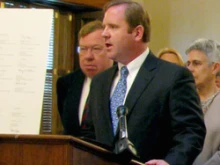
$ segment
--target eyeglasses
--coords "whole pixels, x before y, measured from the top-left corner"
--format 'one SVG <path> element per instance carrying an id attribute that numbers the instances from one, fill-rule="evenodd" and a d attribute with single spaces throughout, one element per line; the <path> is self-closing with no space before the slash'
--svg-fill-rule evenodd
<path id="1" fill-rule="evenodd" d="M 103 47 L 99 46 L 87 47 L 83 46 L 79 46 L 78 49 L 78 53 L 81 55 L 85 55 L 88 51 L 89 49 L 93 55 L 98 55 L 102 53 L 104 49 Z"/>

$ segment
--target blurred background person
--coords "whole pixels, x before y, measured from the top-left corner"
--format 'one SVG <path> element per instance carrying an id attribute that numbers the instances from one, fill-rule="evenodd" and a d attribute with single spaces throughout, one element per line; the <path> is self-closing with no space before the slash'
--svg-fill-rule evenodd
<path id="1" fill-rule="evenodd" d="M 215 82 L 215 77 L 216 73 L 219 69 L 220 65 L 220 45 L 216 42 L 212 40 L 206 39 L 197 39 L 186 51 L 188 58 L 187 63 L 187 67 L 192 73 L 195 79 L 196 86 L 199 94 L 202 105 L 207 132 L 203 149 L 199 156 L 198 156 L 194 162 L 194 165 L 200 165 L 209 164 L 208 162 L 218 161 L 220 165 L 220 157 L 218 157 L 218 160 L 209 160 L 216 152 L 216 155 L 220 146 L 220 122 L 219 118 L 220 110 L 220 92 Z"/>
<path id="2" fill-rule="evenodd" d="M 180 54 L 177 50 L 170 48 L 164 48 L 162 49 L 158 52 L 157 57 L 166 61 L 174 63 L 181 66 L 184 66 L 184 62 L 181 55 Z"/>
<path id="3" fill-rule="evenodd" d="M 220 69 L 216 74 L 216 84 L 219 89 L 220 87 Z"/>
<path id="4" fill-rule="evenodd" d="M 64 129 L 64 134 L 69 135 L 78 136 L 82 125 L 82 120 L 86 102 L 90 88 L 91 79 L 97 74 L 112 66 L 114 62 L 108 58 L 107 59 L 105 46 L 104 39 L 101 35 L 103 31 L 103 27 L 101 21 L 96 20 L 88 23 L 83 26 L 79 32 L 78 36 L 79 40 L 79 57 L 80 69 L 76 71 L 59 78 L 57 81 L 57 96 L 58 108 Z"/>

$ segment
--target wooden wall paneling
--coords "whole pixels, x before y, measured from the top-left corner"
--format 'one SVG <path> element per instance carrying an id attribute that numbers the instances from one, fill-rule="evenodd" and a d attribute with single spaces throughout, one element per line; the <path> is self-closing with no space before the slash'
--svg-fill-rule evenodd
<path id="1" fill-rule="evenodd" d="M 52 134 L 62 134 L 63 129 L 60 117 L 57 106 L 57 100 L 56 87 L 56 83 L 59 76 L 58 77 L 59 61 L 59 46 L 60 42 L 59 37 L 60 39 L 59 34 L 60 27 L 59 20 L 59 10 L 55 10 L 54 19 L 55 17 L 54 26 L 54 59 L 53 76 L 52 93 Z"/>
<path id="2" fill-rule="evenodd" d="M 56 11 L 55 17 L 55 50 L 54 55 L 55 53 L 54 64 L 54 68 L 53 91 L 53 114 L 52 133 L 55 134 L 62 134 L 63 130 L 63 129 L 59 113 L 57 107 L 57 103 L 56 84 L 57 80 L 59 77 L 64 75 L 72 71 L 73 71 L 74 59 L 74 52 L 73 50 L 75 46 L 74 38 L 75 38 L 74 34 L 75 28 L 75 16 L 72 12 Z"/>
<path id="3" fill-rule="evenodd" d="M 111 0 L 62 0 L 62 1 L 70 3 L 79 4 L 90 6 L 97 7 L 98 8 L 102 8 L 106 2 L 107 4 L 107 2 Z"/>
<path id="4" fill-rule="evenodd" d="M 73 66 L 72 62 L 70 61 L 73 61 L 72 51 L 73 49 L 73 32 L 75 29 L 73 26 L 72 22 L 73 14 L 69 12 L 64 12 L 60 11 L 59 14 L 58 19 L 59 25 L 59 38 L 58 53 L 59 51 L 58 60 L 57 68 L 58 70 L 58 76 L 61 76 L 72 70 Z"/>

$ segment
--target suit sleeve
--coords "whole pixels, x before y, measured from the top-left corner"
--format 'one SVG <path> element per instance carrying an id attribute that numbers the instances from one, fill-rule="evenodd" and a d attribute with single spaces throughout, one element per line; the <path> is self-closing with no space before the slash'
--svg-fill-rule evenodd
<path id="1" fill-rule="evenodd" d="M 173 138 L 173 143 L 172 147 L 167 155 L 165 159 L 171 165 L 190 165 L 201 151 L 203 146 L 206 130 L 204 123 L 203 114 L 201 109 L 200 102 L 196 89 L 194 81 L 192 74 L 188 70 L 184 68 L 184 69 L 177 73 L 176 74 L 176 80 L 172 86 L 169 97 L 170 103 L 169 103 L 171 119 L 171 123 Z M 185 156 L 190 154 L 190 157 Z"/>

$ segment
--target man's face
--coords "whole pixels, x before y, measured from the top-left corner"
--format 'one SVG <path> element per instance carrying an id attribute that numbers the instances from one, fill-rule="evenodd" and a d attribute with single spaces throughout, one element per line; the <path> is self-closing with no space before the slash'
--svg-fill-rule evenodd
<path id="1" fill-rule="evenodd" d="M 195 79 L 196 86 L 198 87 L 203 86 L 207 83 L 209 83 L 213 80 L 214 76 L 213 71 L 213 65 L 211 64 L 209 64 L 208 57 L 201 51 L 197 50 L 193 50 L 188 53 L 188 55 L 187 68 L 191 71 Z"/>
<path id="2" fill-rule="evenodd" d="M 116 5 L 118 6 L 113 6 L 108 9 L 105 13 L 103 21 L 104 29 L 102 35 L 104 38 L 107 51 L 107 56 L 112 59 L 118 62 L 125 63 L 128 57 L 129 52 L 131 54 L 134 44 L 134 37 L 132 33 L 128 33 L 128 27 L 129 27 L 125 19 L 124 13 L 126 8 L 125 5 Z"/>
<path id="3" fill-rule="evenodd" d="M 95 75 L 104 70 L 112 66 L 113 62 L 113 61 L 109 59 L 106 55 L 106 51 L 103 37 L 101 35 L 103 31 L 103 30 L 100 29 L 88 34 L 85 36 L 80 38 L 79 42 L 80 50 L 79 57 L 80 67 L 86 76 L 91 77 L 91 78 Z"/>

